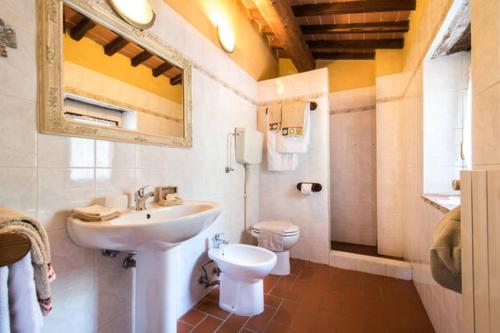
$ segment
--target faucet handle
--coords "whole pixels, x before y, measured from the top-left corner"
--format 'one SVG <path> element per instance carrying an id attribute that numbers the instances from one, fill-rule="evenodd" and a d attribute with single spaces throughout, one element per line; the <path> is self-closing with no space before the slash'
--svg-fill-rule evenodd
<path id="1" fill-rule="evenodd" d="M 135 194 L 141 197 L 145 196 L 144 195 L 145 188 L 146 190 L 149 186 L 150 185 L 146 185 L 142 187 L 137 190 Z"/>
<path id="2" fill-rule="evenodd" d="M 217 235 L 216 233 L 212 239 L 213 246 L 216 248 L 219 248 L 221 244 L 228 244 L 228 241 L 224 240 L 223 237 L 224 233 L 218 233 Z"/>

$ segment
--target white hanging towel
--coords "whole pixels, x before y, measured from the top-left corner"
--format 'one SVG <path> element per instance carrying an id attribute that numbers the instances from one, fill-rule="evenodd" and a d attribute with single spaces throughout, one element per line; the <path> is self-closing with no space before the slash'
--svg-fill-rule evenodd
<path id="1" fill-rule="evenodd" d="M 8 289 L 9 295 L 10 317 L 10 323 L 12 332 L 25 333 L 39 333 L 43 324 L 43 320 L 41 310 L 37 298 L 34 280 L 34 272 L 31 260 L 31 253 L 28 253 L 24 258 L 9 267 Z"/>
<path id="2" fill-rule="evenodd" d="M 7 333 L 11 332 L 10 327 L 10 320 L 9 313 L 10 315 L 9 307 L 8 284 L 8 277 L 9 271 L 8 266 L 0 267 L 0 333 Z"/>
<path id="3" fill-rule="evenodd" d="M 267 162 L 269 171 L 281 172 L 286 171 L 291 171 L 295 170 L 298 164 L 298 156 L 295 154 L 284 154 L 276 152 L 276 139 L 279 134 L 275 131 L 268 131 L 267 140 Z"/>
<path id="4" fill-rule="evenodd" d="M 279 133 L 276 140 L 277 144 L 276 148 L 277 152 L 281 153 L 296 154 L 303 154 L 307 153 L 310 140 L 310 103 L 299 102 L 283 106 L 283 117 L 287 116 L 286 115 L 287 108 L 304 108 L 304 113 L 303 132 L 301 136 L 283 135 L 282 129 Z"/>
<path id="5" fill-rule="evenodd" d="M 261 247 L 265 248 L 272 251 L 282 252 L 284 249 L 284 239 L 283 235 L 275 233 L 271 230 L 266 230 L 268 229 L 263 228 L 260 233 L 258 240 L 258 246 Z"/>

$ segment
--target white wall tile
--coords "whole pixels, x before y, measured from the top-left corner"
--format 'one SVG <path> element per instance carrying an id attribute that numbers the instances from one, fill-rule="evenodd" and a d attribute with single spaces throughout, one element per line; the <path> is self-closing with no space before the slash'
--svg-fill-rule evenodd
<path id="1" fill-rule="evenodd" d="M 368 245 L 377 245 L 376 188 L 376 119 L 374 107 L 375 103 L 375 87 L 368 88 L 354 89 L 330 94 L 330 103 L 331 111 L 366 107 L 368 110 L 335 114 L 330 114 L 330 133 L 331 197 L 331 239 L 337 241 Z"/>
<path id="2" fill-rule="evenodd" d="M 36 117 L 35 102 L 28 99 L 19 98 L 0 94 L 0 133 L 3 133 L 0 137 L 0 167 L 34 167 L 36 164 Z M 19 127 L 11 125 L 17 123 Z M 23 128 L 20 132 L 19 128 Z"/>
<path id="3" fill-rule="evenodd" d="M 377 118 L 377 134 L 381 135 L 381 147 L 377 144 L 377 161 L 379 188 L 378 202 L 379 226 L 381 217 L 389 222 L 379 230 L 379 240 L 384 237 L 386 242 L 382 246 L 390 248 L 396 243 L 405 258 L 411 264 L 413 280 L 436 332 L 461 332 L 461 318 L 451 315 L 461 308 L 461 298 L 446 297 L 447 291 L 433 281 L 429 264 L 429 250 L 434 229 L 442 215 L 438 210 L 422 201 L 421 196 L 423 191 L 424 121 L 423 81 L 424 73 L 422 59 L 433 39 L 433 34 L 441 24 L 452 1 L 442 0 L 419 4 L 425 7 L 423 15 L 428 16 L 418 28 L 417 39 L 410 50 L 405 67 L 405 72 L 400 74 L 403 84 L 394 84 L 400 79 L 393 77 L 377 78 L 377 112 L 382 109 L 381 118 Z M 463 82 L 463 77 L 456 75 L 450 83 Z M 386 96 L 400 96 L 390 103 Z M 455 122 L 437 116 L 436 121 Z M 398 267 L 387 269 L 397 275 Z M 390 168 L 390 162 L 396 165 L 395 169 Z M 445 308 L 454 309 L 446 312 Z M 475 48 L 474 54 L 479 54 Z M 459 83 L 455 88 L 460 89 Z M 385 131 L 389 134 L 380 134 Z M 390 208 L 392 202 L 394 207 Z"/>
<path id="4" fill-rule="evenodd" d="M 25 212 L 29 214 L 35 214 L 37 205 L 36 200 L 36 181 L 37 177 L 35 168 L 0 168 L 0 206 L 7 207 Z"/>
<path id="5" fill-rule="evenodd" d="M 266 155 L 261 169 L 260 206 L 260 220 L 285 220 L 295 224 L 301 229 L 301 236 L 298 243 L 291 251 L 291 256 L 320 263 L 328 263 L 329 249 L 329 230 L 330 224 L 329 213 L 329 154 L 328 97 L 328 87 L 327 70 L 324 69 L 258 82 L 259 95 L 258 99 L 262 102 L 279 100 L 314 94 L 322 94 L 326 97 L 317 98 L 318 109 L 311 113 L 311 140 L 308 153 L 299 156 L 299 165 L 296 170 L 288 172 L 267 172 Z M 297 182 L 317 182 L 323 185 L 323 190 L 306 198 L 297 191 L 296 186 Z M 283 94 L 278 95 L 276 91 L 276 82 L 280 82 L 284 88 Z"/>
<path id="6" fill-rule="evenodd" d="M 54 265 L 58 278 L 53 284 L 54 311 L 45 321 L 44 332 L 131 332 L 131 271 L 124 270 L 121 265 L 124 254 L 115 259 L 102 257 L 99 251 L 84 249 L 73 244 L 67 234 L 65 224 L 72 208 L 89 205 L 107 195 L 121 193 L 131 193 L 140 186 L 178 185 L 185 200 L 212 200 L 224 205 L 223 213 L 212 228 L 179 246 L 178 282 L 179 286 L 177 308 L 180 316 L 209 292 L 197 282 L 200 275 L 200 265 L 206 262 L 207 240 L 216 232 L 225 232 L 231 241 L 239 241 L 243 232 L 243 167 L 233 161 L 236 171 L 229 175 L 224 173 L 226 144 L 226 134 L 238 127 L 256 128 L 255 105 L 233 92 L 236 88 L 253 101 L 257 98 L 257 85 L 256 81 L 161 0 L 151 1 L 157 15 L 156 25 L 150 30 L 196 63 L 193 69 L 193 146 L 190 150 L 40 134 L 36 132 L 36 33 L 35 0 L 8 0 L 2 3 L 2 19 L 17 30 L 18 49 L 8 49 L 9 58 L 0 58 L 0 129 L 4 135 L 0 143 L 0 205 L 18 209 L 37 217 L 48 230 Z M 208 76 L 207 72 L 216 76 L 216 80 Z M 227 89 L 220 81 L 233 87 Z M 253 193 L 257 201 L 260 193 Z"/>

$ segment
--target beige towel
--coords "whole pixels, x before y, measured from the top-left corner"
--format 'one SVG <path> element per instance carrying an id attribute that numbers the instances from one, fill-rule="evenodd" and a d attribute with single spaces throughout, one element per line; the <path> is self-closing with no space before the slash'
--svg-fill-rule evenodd
<path id="1" fill-rule="evenodd" d="M 107 221 L 120 216 L 120 212 L 113 208 L 106 207 L 99 205 L 93 205 L 88 207 L 78 208 L 73 209 L 73 217 L 77 218 L 84 221 L 93 222 L 102 222 Z"/>
<path id="2" fill-rule="evenodd" d="M 281 104 L 277 104 L 269 106 L 268 105 L 267 109 L 269 129 L 275 131 L 280 129 L 281 128 L 282 118 L 282 108 Z"/>
<path id="3" fill-rule="evenodd" d="M 36 219 L 19 212 L 5 208 L 0 207 L 0 232 L 13 232 L 21 234 L 29 238 L 31 242 L 31 260 L 34 272 L 34 277 L 38 300 L 43 314 L 46 315 L 51 311 L 52 307 L 50 284 L 56 277 L 51 264 L 51 258 L 49 242 L 47 234 L 44 228 Z"/>
<path id="4" fill-rule="evenodd" d="M 72 209 L 75 214 L 85 215 L 86 216 L 100 218 L 115 214 L 119 211 L 118 210 L 100 205 L 92 205 L 88 207 L 78 208 Z"/>
<path id="5" fill-rule="evenodd" d="M 460 206 L 445 215 L 439 223 L 434 232 L 433 239 L 433 243 L 430 252 L 430 263 L 432 275 L 436 282 L 446 288 L 460 293 L 462 288 L 461 283 L 461 240 L 460 217 Z"/>
<path id="6" fill-rule="evenodd" d="M 268 117 L 267 113 L 268 111 L 268 107 L 266 106 L 260 106 L 257 111 L 257 128 L 264 136 L 264 141 L 268 140 L 267 139 L 267 133 L 269 130 Z"/>
<path id="7" fill-rule="evenodd" d="M 79 219 L 86 222 L 103 222 L 108 221 L 120 216 L 120 213 L 118 212 L 115 213 L 110 215 L 99 217 L 85 215 L 79 214 L 74 213 L 73 216 L 74 218 Z"/>
<path id="8" fill-rule="evenodd" d="M 305 112 L 308 112 L 310 106 L 303 102 L 294 102 L 283 105 L 282 113 L 281 128 L 281 134 L 284 136 L 304 136 L 305 116 Z"/>

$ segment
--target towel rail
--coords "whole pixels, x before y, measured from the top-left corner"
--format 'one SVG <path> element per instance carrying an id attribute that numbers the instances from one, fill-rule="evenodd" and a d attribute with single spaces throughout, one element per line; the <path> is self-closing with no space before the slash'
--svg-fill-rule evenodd
<path id="1" fill-rule="evenodd" d="M 318 183 L 314 183 L 300 182 L 301 183 L 297 183 L 296 187 L 298 191 L 301 191 L 302 189 L 302 185 L 305 184 L 311 184 L 312 186 L 311 190 L 313 191 L 311 192 L 320 192 L 322 189 L 322 185 Z"/>
<path id="2" fill-rule="evenodd" d="M 19 234 L 11 232 L 5 233 L 0 233 L 0 267 L 10 265 L 15 263 L 20 260 L 30 251 L 31 247 L 31 242 L 26 236 Z"/>
<path id="3" fill-rule="evenodd" d="M 318 108 L 318 104 L 316 102 L 312 101 L 310 103 L 310 111 L 314 111 Z"/>

